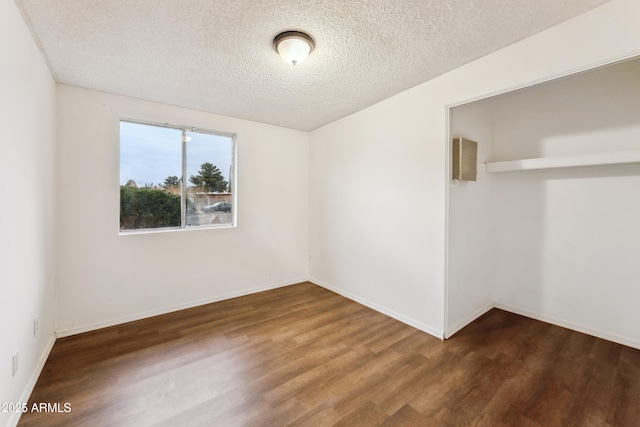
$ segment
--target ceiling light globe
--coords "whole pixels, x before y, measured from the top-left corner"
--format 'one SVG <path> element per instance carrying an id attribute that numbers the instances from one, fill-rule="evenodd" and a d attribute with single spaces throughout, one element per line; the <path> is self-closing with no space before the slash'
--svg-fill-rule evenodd
<path id="1" fill-rule="evenodd" d="M 302 63 L 308 56 L 314 47 L 313 40 L 307 34 L 292 31 L 279 34 L 274 40 L 274 48 L 286 62 L 295 65 Z"/>

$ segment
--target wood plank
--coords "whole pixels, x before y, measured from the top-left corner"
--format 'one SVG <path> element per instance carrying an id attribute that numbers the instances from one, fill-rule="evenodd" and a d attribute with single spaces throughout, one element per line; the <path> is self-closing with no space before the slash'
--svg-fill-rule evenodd
<path id="1" fill-rule="evenodd" d="M 28 412 L 22 415 L 19 426 L 175 426 L 241 425 L 306 426 L 314 425 L 525 426 L 640 426 L 640 351 L 494 308 L 445 342 L 312 284 L 300 284 L 185 310 L 57 340 L 28 403 L 71 403 L 71 413 Z"/>

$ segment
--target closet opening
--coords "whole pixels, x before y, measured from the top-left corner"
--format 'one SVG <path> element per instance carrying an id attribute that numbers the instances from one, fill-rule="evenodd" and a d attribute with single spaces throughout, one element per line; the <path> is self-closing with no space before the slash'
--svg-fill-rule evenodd
<path id="1" fill-rule="evenodd" d="M 640 349 L 640 328 L 637 318 L 637 303 L 640 299 L 640 115 L 640 58 L 633 58 L 498 95 L 450 107 L 449 112 L 449 145 L 457 137 L 477 142 L 476 180 L 457 180 L 449 173 L 448 205 L 446 318 L 445 336 L 449 337 L 491 308 L 495 307 L 634 347 Z"/>

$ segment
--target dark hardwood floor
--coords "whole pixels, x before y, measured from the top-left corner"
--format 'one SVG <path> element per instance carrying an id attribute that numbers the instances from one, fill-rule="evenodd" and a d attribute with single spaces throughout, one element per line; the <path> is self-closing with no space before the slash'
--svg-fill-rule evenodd
<path id="1" fill-rule="evenodd" d="M 445 342 L 440 340 L 315 285 L 304 283 L 57 340 L 28 404 L 39 403 L 70 403 L 71 413 L 29 412 L 21 416 L 20 426 L 233 426 L 240 425 L 263 426 L 403 426 L 640 426 L 640 351 L 593 337 L 494 309 Z"/>

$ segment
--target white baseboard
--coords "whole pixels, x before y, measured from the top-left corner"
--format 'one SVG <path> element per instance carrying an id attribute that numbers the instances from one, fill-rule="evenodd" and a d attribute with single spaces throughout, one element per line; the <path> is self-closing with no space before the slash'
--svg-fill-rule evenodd
<path id="1" fill-rule="evenodd" d="M 640 349 L 640 341 L 597 330 L 586 326 L 561 319 L 555 317 L 537 313 L 500 303 L 495 303 L 494 306 L 499 309 L 555 325 L 596 337 L 637 349 Z"/>
<path id="2" fill-rule="evenodd" d="M 463 319 L 457 322 L 453 326 L 446 328 L 448 329 L 445 338 L 447 339 L 449 338 L 469 324 L 493 308 L 495 303 L 491 302 L 482 307 L 471 314 L 467 316 Z"/>
<path id="3" fill-rule="evenodd" d="M 45 348 L 39 358 L 36 366 L 18 402 L 27 403 L 32 393 L 34 388 L 55 343 L 56 339 L 55 333 L 51 335 L 51 336 Z M 21 414 L 18 412 L 13 412 L 7 426 L 15 426 L 18 424 Z"/>
<path id="4" fill-rule="evenodd" d="M 385 307 L 367 300 L 349 292 L 317 279 L 310 277 L 308 281 L 319 286 L 327 289 L 379 312 L 406 324 L 438 338 L 443 339 L 444 335 L 443 331 L 403 315 L 397 313 Z"/>
<path id="5" fill-rule="evenodd" d="M 265 291 L 288 286 L 307 281 L 307 277 L 303 277 L 294 280 L 252 288 L 237 292 L 230 293 L 187 303 L 175 305 L 159 309 L 108 320 L 81 326 L 76 326 L 69 328 L 63 328 L 56 331 L 56 335 L 60 338 L 100 329 L 152 317 L 199 306 Z"/>

